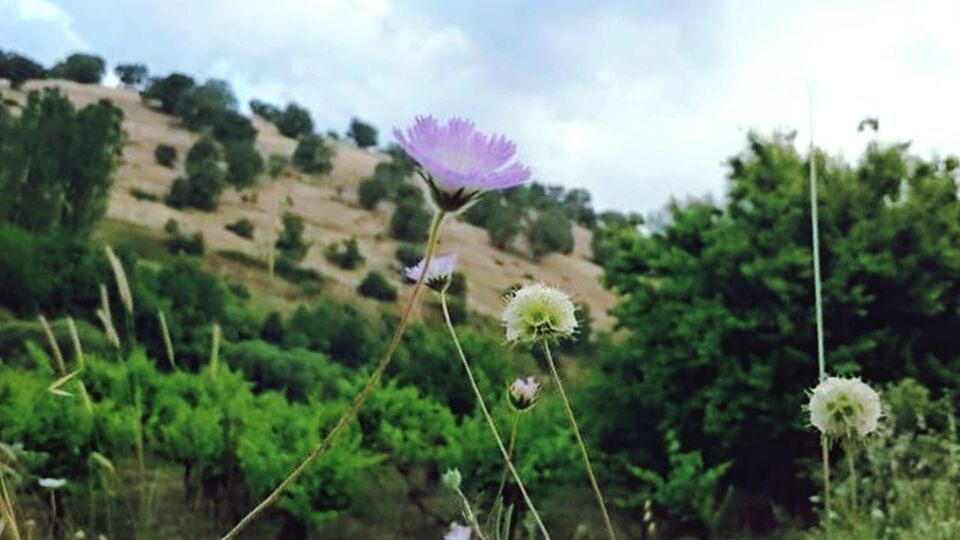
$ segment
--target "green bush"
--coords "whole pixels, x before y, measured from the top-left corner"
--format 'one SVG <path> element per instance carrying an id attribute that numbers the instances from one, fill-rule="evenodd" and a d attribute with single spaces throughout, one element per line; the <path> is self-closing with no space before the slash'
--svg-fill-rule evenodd
<path id="1" fill-rule="evenodd" d="M 358 199 L 362 207 L 368 210 L 373 210 L 378 206 L 379 202 L 388 196 L 390 192 L 387 182 L 375 175 L 362 181 L 358 188 Z"/>
<path id="2" fill-rule="evenodd" d="M 212 137 L 206 135 L 201 137 L 191 146 L 186 157 L 185 168 L 187 173 L 189 174 L 207 166 L 211 163 L 219 164 L 222 158 L 222 154 L 220 146 Z"/>
<path id="3" fill-rule="evenodd" d="M 17 89 L 27 80 L 42 79 L 46 76 L 46 71 L 43 66 L 31 59 L 14 52 L 6 52 L 0 51 L 0 77 L 9 80 L 12 88 Z"/>
<path id="4" fill-rule="evenodd" d="M 342 268 L 348 270 L 354 269 L 362 265 L 365 260 L 359 249 L 358 243 L 355 237 L 344 240 L 340 243 L 330 244 L 325 251 L 325 255 L 328 260 Z"/>
<path id="5" fill-rule="evenodd" d="M 370 271 L 365 276 L 358 287 L 357 292 L 363 296 L 382 301 L 393 302 L 397 297 L 397 290 L 381 273 L 374 271 Z"/>
<path id="6" fill-rule="evenodd" d="M 230 366 L 243 374 L 246 379 L 253 382 L 255 391 L 275 390 L 281 392 L 291 401 L 306 402 L 309 397 L 330 398 L 339 396 L 337 382 L 345 376 L 342 367 L 332 363 L 322 354 L 301 349 L 284 350 L 267 342 L 255 340 L 224 344 L 223 354 Z"/>
<path id="7" fill-rule="evenodd" d="M 406 201 L 397 205 L 397 207 L 390 221 L 390 232 L 392 237 L 399 240 L 410 242 L 422 242 L 426 240 L 428 236 L 431 220 L 431 216 L 428 210 L 422 205 Z"/>
<path id="8" fill-rule="evenodd" d="M 275 154 L 271 154 L 268 158 L 266 166 L 267 173 L 270 177 L 275 179 L 280 176 L 289 164 L 289 160 L 287 157 Z"/>
<path id="9" fill-rule="evenodd" d="M 225 225 L 225 229 L 230 231 L 243 238 L 249 239 L 253 238 L 255 228 L 252 222 L 246 218 L 242 218 L 235 222 Z"/>
<path id="10" fill-rule="evenodd" d="M 422 259 L 424 255 L 421 248 L 413 244 L 403 242 L 399 244 L 395 253 L 395 258 L 405 267 L 411 267 L 419 263 Z"/>
<path id="11" fill-rule="evenodd" d="M 301 217 L 291 212 L 285 212 L 282 217 L 282 229 L 276 241 L 275 245 L 283 258 L 288 258 L 294 261 L 300 261 L 305 257 L 309 249 L 310 244 L 304 241 L 303 236 L 305 228 Z"/>
<path id="12" fill-rule="evenodd" d="M 205 241 L 202 233 L 198 231 L 191 235 L 184 235 L 177 233 L 172 235 L 168 238 L 166 243 L 168 251 L 174 254 L 183 254 L 195 256 L 202 256 L 205 251 Z"/>
<path id="13" fill-rule="evenodd" d="M 171 168 L 174 166 L 178 156 L 176 148 L 170 145 L 164 144 L 158 144 L 154 151 L 154 158 L 157 163 L 165 167 Z"/>
<path id="14" fill-rule="evenodd" d="M 285 327 L 281 313 L 277 311 L 271 311 L 263 321 L 259 334 L 260 339 L 269 343 L 278 344 L 283 343 L 285 336 Z"/>
<path id="15" fill-rule="evenodd" d="M 293 165 L 300 170 L 306 173 L 315 174 L 327 174 L 332 170 L 333 166 L 332 159 L 335 152 L 334 148 L 326 143 L 323 138 L 318 135 L 313 134 L 309 134 L 301 138 L 294 152 L 291 160 Z"/>
<path id="16" fill-rule="evenodd" d="M 139 88 L 148 82 L 149 78 L 148 68 L 143 64 L 129 63 L 131 64 L 119 64 L 114 68 L 114 72 L 120 80 L 123 85 L 128 88 Z"/>
<path id="17" fill-rule="evenodd" d="M 359 148 L 367 148 L 372 146 L 376 146 L 378 133 L 377 129 L 371 125 L 356 118 L 353 118 L 347 132 L 347 136 L 353 139 Z"/>
<path id="18" fill-rule="evenodd" d="M 224 145 L 225 155 L 227 163 L 226 181 L 238 189 L 244 189 L 256 184 L 257 176 L 264 170 L 264 160 L 252 144 L 233 142 Z"/>
<path id="19" fill-rule="evenodd" d="M 549 253 L 559 253 L 568 254 L 572 252 L 574 245 L 574 240 L 572 232 L 572 222 L 560 212 L 555 210 L 548 210 L 536 218 L 530 226 L 527 234 L 533 256 L 536 260 Z"/>
<path id="20" fill-rule="evenodd" d="M 71 55 L 51 68 L 48 75 L 50 78 L 65 79 L 84 84 L 99 84 L 106 70 L 106 64 L 103 58 L 88 54 L 76 53 Z"/>
<path id="21" fill-rule="evenodd" d="M 382 349 L 382 339 L 369 320 L 351 306 L 338 303 L 327 298 L 322 298 L 309 308 L 303 307 L 297 308 L 290 316 L 285 326 L 283 342 L 285 348 L 302 348 L 323 353 L 336 362 L 351 368 L 355 368 L 366 365 L 379 356 Z"/>
<path id="22" fill-rule="evenodd" d="M 304 108 L 295 103 L 290 103 L 284 110 L 275 117 L 274 121 L 280 133 L 286 137 L 297 138 L 313 133 L 313 122 L 309 112 Z"/>
<path id="23" fill-rule="evenodd" d="M 280 109 L 277 106 L 270 104 L 258 99 L 252 99 L 249 104 L 252 113 L 270 122 L 274 122 L 281 113 Z"/>
<path id="24" fill-rule="evenodd" d="M 148 100 L 155 100 L 159 103 L 161 111 L 167 114 L 173 114 L 183 96 L 195 87 L 195 82 L 192 77 L 178 73 L 174 73 L 162 78 L 151 78 L 148 83 L 146 88 L 143 93 L 143 97 Z"/>
<path id="25" fill-rule="evenodd" d="M 207 161 L 197 167 L 185 177 L 177 178 L 173 183 L 167 196 L 166 203 L 175 208 L 195 208 L 206 211 L 213 211 L 218 207 L 220 195 L 225 184 L 223 171 L 217 163 Z"/>

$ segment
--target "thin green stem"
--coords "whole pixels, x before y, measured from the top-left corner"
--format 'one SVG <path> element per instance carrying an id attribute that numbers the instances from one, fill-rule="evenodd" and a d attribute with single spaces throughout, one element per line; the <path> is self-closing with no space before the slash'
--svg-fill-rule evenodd
<path id="1" fill-rule="evenodd" d="M 464 510 L 465 516 L 474 533 L 476 533 L 480 540 L 486 540 L 486 539 L 482 532 L 475 514 L 468 500 L 462 491 L 458 486 L 455 490 L 461 500 Z"/>
<path id="2" fill-rule="evenodd" d="M 531 499 L 507 451 L 494 421 L 486 405 L 469 363 L 463 350 L 451 319 L 447 304 L 445 291 L 440 293 L 441 305 L 447 327 L 465 369 L 467 376 L 483 415 L 491 431 L 508 469 L 516 482 L 524 500 L 545 539 L 549 540 L 550 536 Z"/>
<path id="3" fill-rule="evenodd" d="M 514 453 L 520 416 L 520 412 L 515 410 L 513 416 L 511 428 L 511 432 L 507 452 L 508 456 L 512 461 Z M 497 493 L 496 494 L 494 500 L 495 503 L 499 500 L 503 493 L 509 472 L 508 468 L 504 467 Z"/>
<path id="4" fill-rule="evenodd" d="M 856 471 L 855 472 L 854 452 L 851 445 L 848 444 L 844 449 L 846 454 L 850 478 L 849 481 L 851 488 L 852 517 L 856 517 L 858 510 L 858 491 Z"/>
<path id="5" fill-rule="evenodd" d="M 572 409 L 563 386 L 551 352 L 548 341 L 544 340 L 543 347 L 551 372 L 555 382 L 580 450 L 581 454 L 590 483 L 598 502 L 609 536 L 613 540 L 618 540 L 602 494 L 594 473 L 587 450 Z"/>
<path id="6" fill-rule="evenodd" d="M 829 539 L 830 507 L 830 478 L 829 455 L 829 442 L 826 436 L 822 434 L 821 439 L 821 446 L 822 470 L 824 489 L 824 528 Z"/>
<path id="7" fill-rule="evenodd" d="M 262 501 L 223 536 L 221 540 L 233 539 L 261 513 L 274 503 L 286 490 L 294 482 L 307 470 L 309 466 L 328 450 L 336 438 L 356 416 L 364 403 L 376 387 L 389 364 L 401 340 L 416 301 L 422 288 L 426 272 L 422 272 L 413 289 L 404 308 L 398 325 L 384 355 L 380 360 L 363 388 L 354 398 L 351 404 L 327 435 L 320 441 L 309 455 Z M 426 252 L 424 258 L 424 268 L 428 267 L 435 251 L 440 229 L 445 213 L 439 211 L 434 217 L 430 230 Z"/>

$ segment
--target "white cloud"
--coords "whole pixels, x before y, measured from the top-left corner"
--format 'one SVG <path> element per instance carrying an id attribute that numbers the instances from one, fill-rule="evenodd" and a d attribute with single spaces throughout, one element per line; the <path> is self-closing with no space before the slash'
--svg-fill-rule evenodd
<path id="1" fill-rule="evenodd" d="M 798 128 L 800 145 L 806 143 L 808 84 L 813 87 L 817 144 L 855 158 L 865 142 L 855 126 L 865 116 L 879 116 L 881 139 L 912 139 L 920 152 L 960 150 L 960 133 L 949 122 L 960 86 L 960 41 L 953 38 L 960 7 L 950 2 L 858 1 L 783 3 L 724 0 L 653 8 L 619 0 L 536 11 L 510 2 L 461 7 L 383 0 L 276 0 L 269 5 L 228 1 L 143 0 L 133 9 L 118 0 L 72 0 L 58 5 L 49 0 L 0 0 L 0 15 L 12 13 L 19 18 L 15 34 L 27 45 L 40 43 L 61 53 L 84 42 L 111 61 L 145 61 L 155 72 L 178 70 L 230 80 L 242 99 L 295 100 L 310 107 L 319 126 L 343 129 L 353 114 L 375 122 L 386 140 L 390 129 L 422 112 L 473 117 L 483 129 L 505 133 L 518 141 L 521 153 L 543 181 L 590 188 L 600 206 L 655 211 L 671 197 L 723 192 L 725 170 L 720 163 L 743 147 L 745 131 Z M 0 32 L 11 28 L 0 20 Z"/>

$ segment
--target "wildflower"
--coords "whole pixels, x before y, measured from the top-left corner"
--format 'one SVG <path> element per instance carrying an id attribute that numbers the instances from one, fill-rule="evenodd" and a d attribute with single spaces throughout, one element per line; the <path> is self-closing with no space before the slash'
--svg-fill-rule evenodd
<path id="1" fill-rule="evenodd" d="M 566 294 L 558 289 L 541 283 L 524 285 L 511 295 L 501 316 L 501 321 L 506 329 L 506 337 L 509 342 L 520 342 L 531 343 L 541 339 L 561 337 L 570 338 L 577 328 L 574 304 Z"/>
<path id="2" fill-rule="evenodd" d="M 811 423 L 825 435 L 839 439 L 849 439 L 866 436 L 875 431 L 882 413 L 879 396 L 874 390 L 857 378 L 829 377 L 821 382 L 811 393 L 809 407 Z"/>
<path id="3" fill-rule="evenodd" d="M 432 258 L 426 270 L 426 275 L 424 278 L 424 284 L 438 292 L 444 291 L 449 285 L 458 260 L 456 254 L 438 255 Z M 424 271 L 424 260 L 422 259 L 416 266 L 405 268 L 405 274 L 408 279 L 415 282 L 419 280 Z"/>
<path id="4" fill-rule="evenodd" d="M 56 490 L 61 488 L 67 483 L 66 479 L 60 478 L 41 478 L 38 480 L 38 484 L 45 489 Z"/>
<path id="5" fill-rule="evenodd" d="M 459 523 L 453 523 L 449 532 L 444 536 L 444 540 L 470 540 L 472 532 L 470 527 L 460 525 Z"/>
<path id="6" fill-rule="evenodd" d="M 459 470 L 455 468 L 449 469 L 443 474 L 442 479 L 443 484 L 450 489 L 455 491 L 459 490 L 462 480 L 462 476 Z"/>
<path id="7" fill-rule="evenodd" d="M 433 116 L 419 116 L 413 125 L 404 132 L 395 129 L 394 134 L 399 144 L 422 168 L 421 174 L 428 185 L 434 202 L 442 212 L 455 212 L 463 209 L 473 202 L 485 191 L 506 189 L 522 184 L 530 177 L 530 170 L 525 166 L 516 162 L 508 164 L 516 152 L 516 144 L 502 136 L 489 136 L 476 130 L 473 123 L 459 118 L 452 118 L 442 127 Z"/>
<path id="8" fill-rule="evenodd" d="M 508 393 L 510 405 L 519 412 L 529 409 L 535 404 L 539 397 L 540 385 L 533 376 L 524 378 L 518 378 L 510 385 Z"/>

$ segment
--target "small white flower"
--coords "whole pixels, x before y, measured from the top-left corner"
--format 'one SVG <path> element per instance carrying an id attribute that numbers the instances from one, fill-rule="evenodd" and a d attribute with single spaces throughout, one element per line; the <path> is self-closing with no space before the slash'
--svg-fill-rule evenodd
<path id="1" fill-rule="evenodd" d="M 37 481 L 39 485 L 44 488 L 54 490 L 62 488 L 67 482 L 67 480 L 62 478 L 41 478 Z"/>
<path id="2" fill-rule="evenodd" d="M 459 523 L 453 523 L 449 532 L 444 536 L 444 540 L 470 540 L 472 532 L 470 527 L 460 525 Z"/>
<path id="3" fill-rule="evenodd" d="M 447 255 L 439 255 L 432 257 L 423 282 L 429 287 L 439 292 L 446 288 L 449 284 L 456 267 L 458 258 L 456 254 L 451 254 Z M 405 268 L 405 274 L 408 279 L 414 282 L 419 280 L 424 271 L 424 260 L 422 259 L 416 266 Z"/>
<path id="4" fill-rule="evenodd" d="M 533 376 L 524 378 L 518 378 L 510 385 L 508 395 L 511 406 L 518 411 L 523 411 L 532 407 L 539 398 L 540 386 Z"/>
<path id="5" fill-rule="evenodd" d="M 442 479 L 443 484 L 447 487 L 452 490 L 459 490 L 462 480 L 462 476 L 459 470 L 455 468 L 452 469 L 449 469 L 443 474 Z"/>
<path id="6" fill-rule="evenodd" d="M 836 439 L 850 439 L 867 436 L 877 429 L 882 410 L 879 396 L 873 389 L 858 378 L 829 377 L 823 381 L 812 391 L 809 404 L 810 422 L 823 434 Z"/>
<path id="7" fill-rule="evenodd" d="M 506 330 L 506 337 L 509 342 L 531 343 L 541 339 L 562 337 L 567 338 L 571 337 L 577 328 L 574 304 L 566 294 L 558 289 L 541 283 L 535 283 L 522 286 L 508 298 L 507 304 L 501 316 L 501 321 Z"/>

